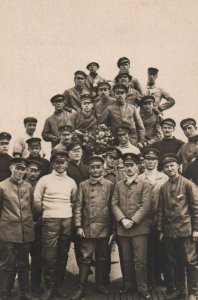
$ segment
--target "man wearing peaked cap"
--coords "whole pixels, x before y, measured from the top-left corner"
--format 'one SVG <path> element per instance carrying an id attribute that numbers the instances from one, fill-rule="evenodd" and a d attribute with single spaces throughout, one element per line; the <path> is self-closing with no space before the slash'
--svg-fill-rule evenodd
<path id="1" fill-rule="evenodd" d="M 138 156 L 133 153 L 124 153 L 122 157 L 126 174 L 125 178 L 117 182 L 115 186 L 112 202 L 112 212 L 117 222 L 117 227 L 116 229 L 121 251 L 124 276 L 124 284 L 123 289 L 119 292 L 123 293 L 127 293 L 135 288 L 134 282 L 137 282 L 137 288 L 142 300 L 143 299 L 151 299 L 147 286 L 147 238 L 150 231 L 149 220 L 148 216 L 151 210 L 151 201 L 152 197 L 151 188 L 147 182 L 138 177 Z M 135 265 L 135 273 L 133 267 L 134 263 Z"/>
<path id="2" fill-rule="evenodd" d="M 86 68 L 89 70 L 89 74 L 86 79 L 85 82 L 85 90 L 86 88 L 93 97 L 97 96 L 96 95 L 98 82 L 102 82 L 106 80 L 102 77 L 98 75 L 99 64 L 96 62 L 90 62 L 87 66 Z"/>
<path id="3" fill-rule="evenodd" d="M 104 168 L 103 177 L 109 180 L 113 183 L 115 184 L 121 177 L 122 176 L 118 169 L 118 162 L 122 155 L 122 152 L 118 149 L 115 147 L 108 147 L 106 151 L 105 163 Z"/>
<path id="4" fill-rule="evenodd" d="M 41 165 L 41 169 L 39 173 L 39 178 L 50 173 L 51 170 L 50 163 L 49 161 L 41 156 L 41 139 L 36 137 L 34 137 L 29 139 L 25 142 L 28 144 L 29 157 L 28 155 L 27 160 L 31 161 L 32 160 L 36 161 Z"/>
<path id="5" fill-rule="evenodd" d="M 183 119 L 180 123 L 180 125 L 184 133 L 188 140 L 185 144 L 182 145 L 178 153 L 178 155 L 182 164 L 182 171 L 185 172 L 185 170 L 190 162 L 196 157 L 197 150 L 196 145 L 196 139 L 198 134 L 197 129 L 197 127 L 195 119 L 191 118 L 185 118 L 187 119 Z"/>
<path id="6" fill-rule="evenodd" d="M 13 282 L 13 275 L 16 267 L 18 272 L 19 290 L 20 294 L 19 299 L 29 300 L 33 299 L 29 293 L 29 250 L 30 244 L 34 239 L 34 226 L 32 216 L 33 193 L 31 185 L 22 179 L 26 173 L 26 168 L 27 162 L 24 158 L 16 157 L 10 160 L 10 164 L 11 176 L 0 183 L 0 204 L 1 202 L 0 211 L 0 258 L 0 298 L 6 300 L 10 299 L 8 293 Z"/>
<path id="7" fill-rule="evenodd" d="M 129 74 L 130 68 L 130 60 L 126 57 L 122 57 L 117 61 L 117 65 L 121 72 L 122 71 L 127 71 Z M 138 80 L 138 79 L 133 76 L 132 75 L 132 80 L 130 80 L 130 86 L 131 88 L 137 90 L 141 95 L 142 93 L 142 91 L 141 86 Z"/>
<path id="8" fill-rule="evenodd" d="M 60 138 L 60 142 L 53 148 L 51 153 L 53 154 L 57 152 L 64 151 L 66 151 L 66 146 L 75 138 L 74 133 L 74 126 L 70 124 L 66 124 L 68 125 L 63 125 L 59 126 L 58 130 L 59 132 Z"/>
<path id="9" fill-rule="evenodd" d="M 5 132 L 1 132 L 0 135 L 0 167 L 1 165 L 0 172 L 0 181 L 2 181 L 11 176 L 10 168 L 10 161 L 12 157 L 8 154 L 10 139 L 11 141 L 11 136 L 9 133 Z"/>
<path id="10" fill-rule="evenodd" d="M 66 172 L 66 169 L 68 165 L 68 156 L 66 152 L 58 152 L 51 157 L 51 161 L 53 170 L 51 174 L 41 177 L 35 188 L 34 197 L 34 208 L 36 213 L 42 213 L 42 249 L 44 254 L 43 257 L 43 271 L 45 283 L 47 289 L 41 299 L 52 299 L 54 294 L 61 298 L 67 298 L 62 288 L 63 284 L 68 255 L 71 239 L 73 232 L 73 214 L 72 207 L 76 197 L 77 187 L 73 179 L 68 176 Z"/>
<path id="11" fill-rule="evenodd" d="M 65 92 L 63 94 L 65 98 L 65 107 L 69 107 L 77 111 L 79 111 L 81 108 L 81 104 L 80 97 L 82 94 L 86 94 L 90 92 L 89 91 L 85 86 L 85 81 L 87 77 L 87 75 L 82 71 L 79 70 L 74 73 L 74 81 L 75 85 L 74 87 L 67 90 L 65 90 Z"/>
<path id="12" fill-rule="evenodd" d="M 186 269 L 188 300 L 197 299 L 198 295 L 198 285 L 197 281 L 198 275 L 198 262 L 195 245 L 198 240 L 198 189 L 196 185 L 179 174 L 179 159 L 175 154 L 169 153 L 162 158 L 163 171 L 168 175 L 169 179 L 166 183 L 162 185 L 159 194 L 158 217 L 158 229 L 160 233 L 160 238 L 165 244 L 169 259 L 173 266 L 177 266 L 181 269 Z M 181 299 L 181 293 L 179 290 L 176 298 Z"/>
<path id="13" fill-rule="evenodd" d="M 117 147 L 122 153 L 123 154 L 127 152 L 131 152 L 135 154 L 137 154 L 141 151 L 138 148 L 131 144 L 130 140 L 129 139 L 131 133 L 131 129 L 127 126 L 123 125 L 123 126 L 118 127 L 116 133 L 119 144 Z"/>
<path id="14" fill-rule="evenodd" d="M 61 95 L 57 95 L 53 97 L 52 97 L 51 101 L 54 108 L 54 114 L 49 117 L 45 120 L 44 126 L 42 132 L 42 136 L 45 142 L 51 142 L 51 144 L 52 148 L 56 146 L 59 142 L 60 139 L 59 132 L 58 128 L 63 125 L 69 124 L 73 124 L 76 111 L 73 109 L 64 109 L 65 104 L 64 101 L 65 97 Z"/>
<path id="15" fill-rule="evenodd" d="M 106 108 L 114 103 L 115 103 L 115 98 L 111 97 L 110 93 L 111 91 L 111 85 L 106 81 L 102 81 L 104 82 L 99 82 L 97 86 L 97 92 L 98 98 L 97 96 L 94 102 L 95 106 L 95 111 L 98 119 L 100 117 Z"/>
<path id="16" fill-rule="evenodd" d="M 175 101 L 165 90 L 161 88 L 156 86 L 156 80 L 158 76 L 158 69 L 151 67 L 149 68 L 148 69 L 148 76 L 147 85 L 143 88 L 143 92 L 142 94 L 146 96 L 147 95 L 152 95 L 155 99 L 154 107 L 161 112 L 170 108 L 175 105 Z M 162 102 L 164 103 L 161 103 L 162 99 L 164 99 L 166 100 Z"/>

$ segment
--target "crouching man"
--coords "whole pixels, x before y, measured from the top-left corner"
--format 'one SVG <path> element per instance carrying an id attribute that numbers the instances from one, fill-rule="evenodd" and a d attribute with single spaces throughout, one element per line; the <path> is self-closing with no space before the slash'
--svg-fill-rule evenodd
<path id="1" fill-rule="evenodd" d="M 85 284 L 87 280 L 93 256 L 95 252 L 96 266 L 95 270 L 96 274 L 96 282 L 98 291 L 103 294 L 108 295 L 109 292 L 103 280 L 107 277 L 105 273 L 107 270 L 106 265 L 108 258 L 108 244 L 111 233 L 112 223 L 110 210 L 113 185 L 109 180 L 102 178 L 104 161 L 100 156 L 93 156 L 88 160 L 89 168 L 90 178 L 80 184 L 75 206 L 74 217 L 75 226 L 77 227 L 77 234 L 82 237 L 81 246 L 81 260 L 79 278 L 79 287 L 72 297 L 71 300 L 80 300 L 85 295 Z"/>
<path id="2" fill-rule="evenodd" d="M 112 211 L 117 223 L 117 234 L 121 250 L 122 259 L 124 271 L 124 288 L 122 294 L 125 289 L 125 293 L 132 292 L 135 288 L 135 279 L 136 277 L 138 291 L 142 299 L 151 299 L 150 295 L 147 289 L 147 240 L 150 229 L 148 215 L 151 209 L 151 203 L 152 193 L 150 185 L 138 177 L 138 156 L 132 153 L 124 153 L 122 157 L 126 174 L 126 178 L 116 183 L 112 201 Z M 135 275 L 134 272 L 134 263 L 135 265 Z"/>

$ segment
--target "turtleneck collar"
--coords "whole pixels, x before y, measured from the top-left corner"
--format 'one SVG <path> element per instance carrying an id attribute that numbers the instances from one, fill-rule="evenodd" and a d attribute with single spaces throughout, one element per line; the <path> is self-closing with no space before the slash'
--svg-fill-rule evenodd
<path id="1" fill-rule="evenodd" d="M 52 174 L 59 177 L 63 177 L 63 178 L 67 176 L 66 170 L 64 173 L 59 173 L 54 170 L 53 169 Z"/>

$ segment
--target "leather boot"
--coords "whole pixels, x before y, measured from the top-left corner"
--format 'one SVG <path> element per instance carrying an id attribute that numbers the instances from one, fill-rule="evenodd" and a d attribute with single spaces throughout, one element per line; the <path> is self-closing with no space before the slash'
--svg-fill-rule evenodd
<path id="1" fill-rule="evenodd" d="M 19 299 L 22 300 L 31 300 L 35 299 L 34 297 L 30 296 L 29 291 L 29 273 L 28 269 L 20 269 L 19 267 L 18 272 L 18 281 L 19 285 L 20 295 Z"/>
<path id="2" fill-rule="evenodd" d="M 9 296 L 8 298 L 8 293 L 11 279 L 12 275 L 12 271 L 2 270 L 0 270 L 0 300 L 8 300 Z"/>
<path id="3" fill-rule="evenodd" d="M 104 280 L 107 276 L 106 277 L 105 271 L 107 271 L 106 264 L 105 266 L 105 261 L 97 261 L 96 264 L 96 283 L 97 289 L 100 293 L 105 295 L 109 295 L 109 290 L 104 284 Z"/>
<path id="4" fill-rule="evenodd" d="M 42 300 L 49 300 L 53 298 L 53 291 L 49 289 L 48 289 L 42 294 L 41 299 Z"/>
<path id="5" fill-rule="evenodd" d="M 80 265 L 79 280 L 79 286 L 75 293 L 73 295 L 70 299 L 73 300 L 78 300 L 82 299 L 85 295 L 85 285 L 89 274 L 90 268 L 90 263 L 83 263 Z"/>

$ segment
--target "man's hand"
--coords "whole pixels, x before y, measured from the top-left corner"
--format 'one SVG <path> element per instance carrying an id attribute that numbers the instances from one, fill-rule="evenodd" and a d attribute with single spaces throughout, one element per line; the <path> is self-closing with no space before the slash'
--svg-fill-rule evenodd
<path id="1" fill-rule="evenodd" d="M 76 235 L 77 235 L 81 237 L 85 237 L 85 235 L 83 230 L 81 227 L 77 228 L 76 233 Z"/>
<path id="2" fill-rule="evenodd" d="M 133 225 L 135 223 L 131 220 L 124 218 L 125 219 L 121 219 L 123 220 L 121 221 L 123 225 L 126 229 L 130 229 Z"/>
<path id="3" fill-rule="evenodd" d="M 198 231 L 193 231 L 192 236 L 194 241 L 197 242 L 198 242 Z"/>

